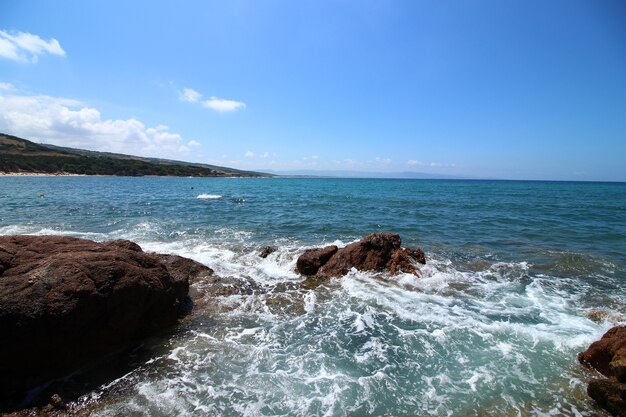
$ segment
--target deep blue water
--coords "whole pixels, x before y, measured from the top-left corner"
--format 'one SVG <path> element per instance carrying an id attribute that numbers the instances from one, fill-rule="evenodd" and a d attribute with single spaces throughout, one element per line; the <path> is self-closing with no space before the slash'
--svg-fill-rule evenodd
<path id="1" fill-rule="evenodd" d="M 332 243 L 345 244 L 377 231 L 399 232 L 405 246 L 421 246 L 428 255 L 421 276 L 377 277 L 357 272 L 313 291 L 288 293 L 286 302 L 300 307 L 289 311 L 276 309 L 275 295 L 231 296 L 219 300 L 221 307 L 185 324 L 174 338 L 156 350 L 148 364 L 119 381 L 120 387 L 96 413 L 106 415 L 595 415 L 599 412 L 584 394 L 584 383 L 592 376 L 575 362 L 575 354 L 613 325 L 625 321 L 623 308 L 626 304 L 626 183 L 329 179 L 238 179 L 67 177 L 0 177 L 0 234 L 66 234 L 98 240 L 129 238 L 148 250 L 177 253 L 203 262 L 223 276 L 244 276 L 265 284 L 303 279 L 294 272 L 295 259 L 306 248 Z M 255 254 L 262 245 L 275 245 L 280 249 L 265 260 Z M 589 314 L 600 312 L 605 319 L 592 321 Z"/>

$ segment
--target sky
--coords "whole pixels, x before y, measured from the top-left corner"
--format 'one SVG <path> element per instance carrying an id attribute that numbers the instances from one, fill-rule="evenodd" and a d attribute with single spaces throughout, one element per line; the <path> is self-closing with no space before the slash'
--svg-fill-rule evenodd
<path id="1" fill-rule="evenodd" d="M 158 157 L 264 171 L 356 171 L 368 173 L 416 172 L 473 178 L 626 181 L 626 1 L 551 0 L 399 1 L 342 0 L 298 1 L 64 1 L 0 0 L 0 131 L 38 142 L 88 149 Z"/>

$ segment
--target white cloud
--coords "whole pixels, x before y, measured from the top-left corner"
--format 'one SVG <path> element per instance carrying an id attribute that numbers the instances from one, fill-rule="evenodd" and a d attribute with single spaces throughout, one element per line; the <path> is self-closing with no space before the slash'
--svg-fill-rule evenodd
<path id="1" fill-rule="evenodd" d="M 179 100 L 192 103 L 199 103 L 204 107 L 222 113 L 227 112 L 231 112 L 246 108 L 246 104 L 243 102 L 234 100 L 224 99 L 214 96 L 209 97 L 209 99 L 201 101 L 203 95 L 199 92 L 191 88 L 185 88 L 179 92 Z"/>
<path id="2" fill-rule="evenodd" d="M 251 158 L 254 157 L 254 152 L 250 151 L 248 151 L 243 155 L 247 158 Z"/>
<path id="3" fill-rule="evenodd" d="M 190 88 L 184 88 L 183 90 L 179 92 L 179 99 L 182 101 L 195 103 L 196 102 L 202 97 L 202 94 Z"/>
<path id="4" fill-rule="evenodd" d="M 410 160 L 406 162 L 408 163 L 407 164 L 411 166 L 423 165 L 420 161 L 416 160 Z"/>
<path id="5" fill-rule="evenodd" d="M 208 99 L 202 102 L 203 106 L 219 112 L 230 112 L 245 108 L 246 104 L 242 102 L 233 100 L 223 99 L 213 96 Z"/>
<path id="6" fill-rule="evenodd" d="M 125 119 L 103 119 L 101 113 L 96 108 L 90 107 L 76 100 L 40 95 L 19 95 L 0 92 L 0 131 L 19 136 L 34 141 L 78 148 L 138 155 L 172 158 L 177 154 L 187 152 L 192 144 L 183 145 L 184 141 L 180 134 L 171 132 L 167 126 L 146 127 L 141 121 L 133 118 Z"/>
<path id="7" fill-rule="evenodd" d="M 263 153 L 262 158 L 267 158 L 269 157 L 269 153 L 268 152 L 264 152 L 264 155 Z"/>
<path id="8" fill-rule="evenodd" d="M 0 83 L 0 91 L 13 91 L 14 89 L 13 85 L 11 83 L 1 82 Z"/>
<path id="9" fill-rule="evenodd" d="M 19 32 L 11 34 L 5 31 L 0 30 L 0 57 L 20 62 L 31 62 L 36 63 L 38 60 L 38 56 L 47 53 L 60 56 L 65 56 L 66 54 L 57 39 L 52 38 L 47 41 L 34 34 Z"/>
<path id="10" fill-rule="evenodd" d="M 187 146 L 192 147 L 198 147 L 202 145 L 198 142 L 194 140 L 190 140 L 187 144 Z"/>
<path id="11" fill-rule="evenodd" d="M 428 165 L 431 167 L 455 167 L 456 165 L 457 164 L 451 163 L 446 163 L 434 162 L 430 162 Z"/>

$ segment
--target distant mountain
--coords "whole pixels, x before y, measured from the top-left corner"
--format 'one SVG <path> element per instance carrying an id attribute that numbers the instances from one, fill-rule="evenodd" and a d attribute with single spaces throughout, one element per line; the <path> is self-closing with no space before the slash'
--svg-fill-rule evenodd
<path id="1" fill-rule="evenodd" d="M 269 170 L 268 172 L 278 175 L 284 176 L 301 177 L 306 177 L 345 178 L 378 178 L 401 179 L 475 179 L 465 176 L 458 176 L 405 171 L 406 172 L 373 172 L 359 171 L 337 170 L 303 170 L 283 171 Z"/>
<path id="2" fill-rule="evenodd" d="M 204 164 L 103 152 L 90 151 L 45 144 L 38 144 L 22 138 L 0 133 L 0 172 L 9 173 L 79 174 L 90 175 L 141 176 L 147 175 L 168 176 L 221 177 L 268 177 L 273 175 Z"/>

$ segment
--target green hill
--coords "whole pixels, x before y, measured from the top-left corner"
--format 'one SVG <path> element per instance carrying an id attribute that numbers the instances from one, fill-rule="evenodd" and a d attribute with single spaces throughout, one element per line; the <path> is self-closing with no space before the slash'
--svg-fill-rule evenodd
<path id="1" fill-rule="evenodd" d="M 268 177 L 272 175 L 257 172 L 236 170 L 231 168 L 202 164 L 154 158 L 148 158 L 121 154 L 83 150 L 35 143 L 18 137 L 0 133 L 0 172 L 11 173 L 75 174 L 92 175 L 139 176 L 151 175 L 158 176 L 228 177 Z"/>

